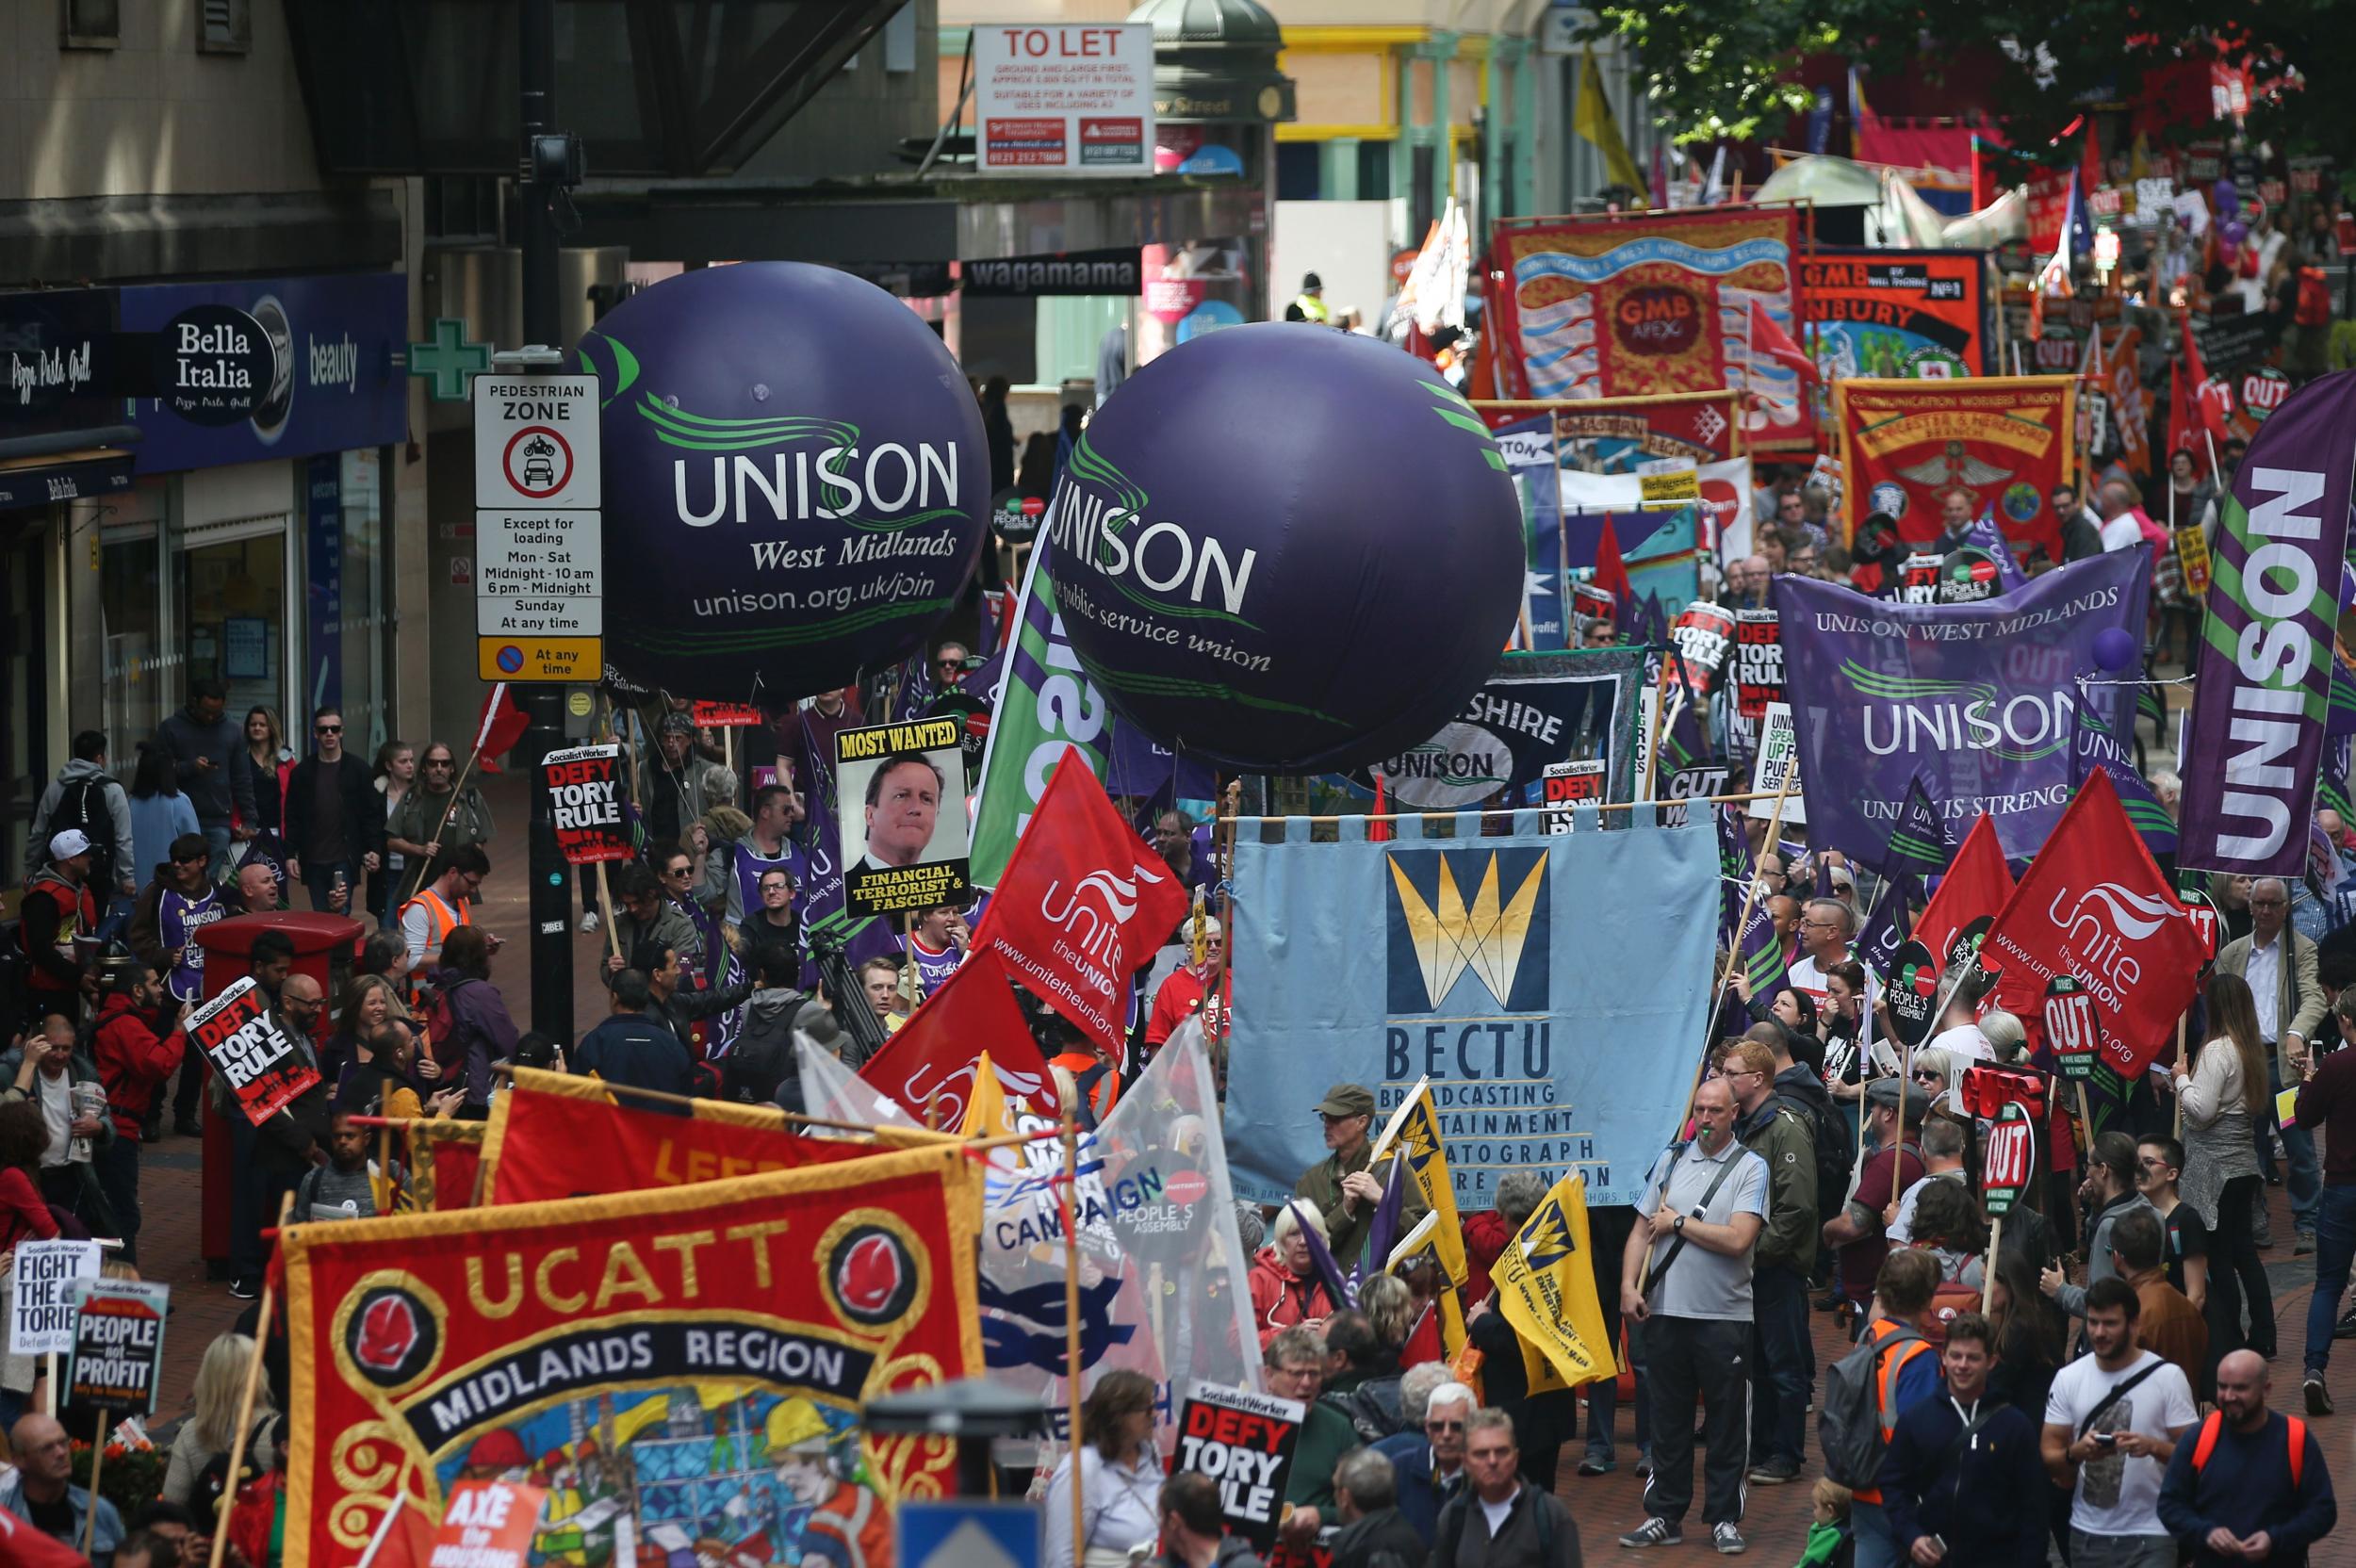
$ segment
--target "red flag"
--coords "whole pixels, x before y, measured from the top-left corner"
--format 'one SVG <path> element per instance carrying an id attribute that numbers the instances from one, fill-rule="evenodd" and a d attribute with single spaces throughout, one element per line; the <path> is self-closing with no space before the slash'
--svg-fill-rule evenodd
<path id="1" fill-rule="evenodd" d="M 1912 932 L 1944 968 L 1958 939 L 1967 936 L 1976 922 L 1983 932 L 2014 893 L 2014 884 L 1990 816 L 1983 811 L 1972 828 Z"/>
<path id="2" fill-rule="evenodd" d="M 950 1131 L 962 1125 L 979 1055 L 987 1050 L 1006 1093 L 1045 1115 L 1057 1103 L 1052 1080 L 1000 960 L 978 947 L 917 1009 L 904 1025 L 857 1074 L 928 1125 Z"/>
<path id="3" fill-rule="evenodd" d="M 2004 972 L 1995 994 L 2000 1004 L 2033 1027 L 2039 1019 L 2048 983 L 2058 973 L 2070 973 L 2091 993 L 2100 1016 L 2101 1053 L 2107 1063 L 2129 1078 L 2144 1070 L 2173 1039 L 2174 1024 L 2195 995 L 2207 952 L 2199 930 L 2164 878 L 2122 807 L 2107 771 L 2092 770 L 1992 926 L 1984 952 Z"/>
<path id="4" fill-rule="evenodd" d="M 1753 356 L 1763 356 L 1794 370 L 1804 378 L 1816 376 L 1817 368 L 1813 361 L 1764 308 L 1759 298 L 1754 295 L 1749 303 L 1748 331 Z"/>
<path id="5" fill-rule="evenodd" d="M 0 1510 L 0 1562 L 9 1563 L 12 1568 L 88 1568 L 88 1560 L 72 1548 L 43 1534 L 25 1520 L 5 1510 Z"/>
<path id="6" fill-rule="evenodd" d="M 2184 450 L 2192 456 L 2196 474 L 2206 474 L 2210 468 L 2213 444 L 2227 438 L 2226 421 L 2232 413 L 2232 390 L 2212 381 L 2205 370 L 2188 311 L 2182 320 L 2182 353 L 2173 368 L 2169 419 L 2171 450 Z"/>
<path id="7" fill-rule="evenodd" d="M 529 726 L 529 717 L 515 701 L 508 682 L 496 682 L 485 696 L 478 720 L 475 746 L 478 770 L 487 773 L 500 773 L 495 760 L 516 744 Z"/>
<path id="8" fill-rule="evenodd" d="M 1131 977 L 1186 911 L 1186 894 L 1174 873 L 1117 812 L 1093 771 L 1069 751 L 1057 764 L 1002 875 L 974 940 L 975 953 L 1000 953 L 1014 975 L 1107 1051 L 1121 1051 L 1125 1037 L 1123 1013 Z"/>

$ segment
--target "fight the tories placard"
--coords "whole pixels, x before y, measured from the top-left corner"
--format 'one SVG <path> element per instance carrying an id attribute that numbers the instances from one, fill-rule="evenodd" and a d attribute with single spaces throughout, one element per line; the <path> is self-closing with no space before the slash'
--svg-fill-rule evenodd
<path id="1" fill-rule="evenodd" d="M 891 914 L 964 901 L 969 890 L 969 852 L 961 724 L 952 716 L 844 729 L 836 736 L 837 793 L 842 850 L 847 861 L 844 900 L 854 915 Z"/>
<path id="2" fill-rule="evenodd" d="M 72 1348 L 74 1314 L 69 1292 L 74 1280 L 98 1277 L 101 1266 L 100 1247 L 96 1241 L 26 1239 L 14 1248 L 8 1348 L 12 1355 L 59 1354 Z"/>
<path id="3" fill-rule="evenodd" d="M 1249 1542 L 1257 1552 L 1271 1550 L 1283 1511 L 1286 1478 L 1305 1409 L 1300 1402 L 1200 1381 L 1191 1386 L 1180 1417 L 1172 1473 L 1191 1471 L 1211 1478 L 1219 1488 L 1222 1513 L 1231 1533 Z"/>
<path id="4" fill-rule="evenodd" d="M 617 744 L 580 746 L 547 754 L 542 765 L 550 799 L 552 822 L 560 849 L 568 864 L 579 865 L 632 859 L 634 851 L 619 799 L 620 748 Z"/>
<path id="5" fill-rule="evenodd" d="M 185 1029 L 236 1096 L 248 1119 L 257 1126 L 321 1081 L 319 1073 L 295 1037 L 281 1027 L 256 980 L 248 975 L 232 984 L 221 994 L 190 1014 Z"/>

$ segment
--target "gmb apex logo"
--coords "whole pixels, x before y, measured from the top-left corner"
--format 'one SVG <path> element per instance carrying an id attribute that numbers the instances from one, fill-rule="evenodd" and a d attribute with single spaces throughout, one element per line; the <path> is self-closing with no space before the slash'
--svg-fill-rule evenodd
<path id="1" fill-rule="evenodd" d="M 1398 849 L 1386 854 L 1391 896 L 1386 900 L 1387 1011 L 1393 1016 L 1441 1011 L 1468 973 L 1487 996 L 1468 995 L 1462 1005 L 1467 1012 L 1544 1013 L 1550 1003 L 1550 890 L 1546 849 Z"/>

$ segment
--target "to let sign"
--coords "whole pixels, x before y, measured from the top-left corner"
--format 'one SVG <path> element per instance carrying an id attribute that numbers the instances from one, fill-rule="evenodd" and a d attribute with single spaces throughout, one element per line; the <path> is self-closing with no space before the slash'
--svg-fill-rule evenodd
<path id="1" fill-rule="evenodd" d="M 1138 176 L 1152 174 L 1154 136 L 1153 32 L 1149 24 L 1112 24 L 976 25 L 973 32 L 977 129 L 977 167 L 983 173 L 1042 172 Z"/>
<path id="2" fill-rule="evenodd" d="M 602 671 L 601 450 L 597 385 L 595 376 L 528 377 L 486 373 L 471 382 L 476 440 L 478 674 L 486 680 L 592 682 Z"/>

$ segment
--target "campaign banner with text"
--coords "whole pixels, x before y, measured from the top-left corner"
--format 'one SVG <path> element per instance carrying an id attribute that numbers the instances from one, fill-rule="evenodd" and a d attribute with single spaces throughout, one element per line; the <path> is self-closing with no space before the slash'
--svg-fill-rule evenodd
<path id="1" fill-rule="evenodd" d="M 281 1028 L 258 982 L 250 975 L 241 977 L 189 1015 L 184 1027 L 234 1094 L 245 1115 L 256 1127 L 320 1082 L 319 1073 L 297 1040 Z"/>
<path id="2" fill-rule="evenodd" d="M 74 1411 L 104 1411 L 116 1415 L 153 1416 L 158 1408 L 166 1320 L 170 1311 L 170 1286 L 161 1282 L 78 1277 L 68 1290 L 74 1316 L 62 1393 L 63 1403 Z"/>
<path id="3" fill-rule="evenodd" d="M 11 1275 L 8 1354 L 27 1356 L 64 1352 L 73 1347 L 74 1312 L 70 1293 L 74 1281 L 99 1276 L 102 1251 L 97 1241 L 28 1238 L 15 1245 Z"/>
<path id="4" fill-rule="evenodd" d="M 1190 1471 L 1210 1478 L 1218 1486 L 1221 1509 L 1229 1532 L 1250 1543 L 1257 1553 L 1272 1549 L 1284 1507 L 1285 1485 L 1305 1407 L 1301 1402 L 1246 1390 L 1198 1382 L 1192 1386 L 1181 1413 L 1172 1472 Z"/>
<path id="5" fill-rule="evenodd" d="M 1857 250 L 1819 247 L 1803 254 L 1800 264 L 1810 348 L 1825 387 L 1841 379 L 1948 379 L 1987 373 L 1986 253 L 1978 251 Z"/>
<path id="6" fill-rule="evenodd" d="M 1235 1018 L 1234 1060 L 1253 1064 L 1230 1081 L 1225 1120 L 1238 1191 L 1252 1201 L 1280 1201 L 1324 1150 L 1316 1121 L 1301 1111 L 1336 1080 L 1371 1086 L 1385 1116 L 1426 1078 L 1460 1213 L 1489 1209 L 1503 1171 L 1583 1172 L 1594 1202 L 1633 1202 L 1650 1163 L 1679 1120 L 1710 1002 L 1719 873 L 1716 837 L 1709 825 L 1493 838 L 1419 839 L 1413 820 L 1393 841 L 1310 842 L 1305 820 L 1292 821 L 1284 842 L 1239 844 L 1230 962 L 1238 990 L 1255 999 Z M 1315 986 L 1283 983 L 1307 973 Z"/>
<path id="7" fill-rule="evenodd" d="M 2037 852 L 2071 797 L 2078 678 L 2103 675 L 2094 651 L 2104 631 L 2120 628 L 2141 643 L 2151 578 L 2149 547 L 2106 553 L 2038 578 L 2013 594 L 1970 604 L 1906 605 L 1865 599 L 1845 586 L 1788 576 L 1775 579 L 1771 592 L 1781 619 L 1788 694 L 1799 730 L 1802 779 L 1820 782 L 1808 794 L 1811 844 L 1839 848 L 1871 866 L 1884 863 L 1890 833 L 1913 778 L 1921 776 L 1952 823 L 1991 814 L 2006 857 L 2022 860 Z M 2086 690 L 2113 732 L 2127 733 L 2136 689 L 2130 684 L 2089 684 Z"/>
<path id="8" fill-rule="evenodd" d="M 1890 516 L 1905 543 L 1926 543 L 1942 534 L 1944 495 L 1959 488 L 1972 497 L 1971 515 L 1991 512 L 2007 541 L 2041 547 L 2051 561 L 2061 563 L 2060 521 L 2049 499 L 2053 487 L 2076 477 L 2076 381 L 2068 378 L 2030 377 L 1959 380 L 1846 380 L 1834 383 L 1834 417 L 1843 471 L 1843 518 L 1848 538 L 1872 513 Z"/>
<path id="9" fill-rule="evenodd" d="M 1395 809 L 1443 810 L 1476 806 L 1504 792 L 1514 804 L 1530 804 L 1539 798 L 1546 766 L 1563 761 L 1598 760 L 1607 763 L 1605 799 L 1627 800 L 1635 755 L 1635 722 L 1643 652 L 1620 647 L 1561 652 L 1506 653 L 1486 681 L 1464 701 L 1456 717 L 1428 740 L 1346 776 L 1345 783 L 1370 796 L 1379 779 Z"/>
<path id="10" fill-rule="evenodd" d="M 542 764 L 558 846 L 567 863 L 575 866 L 630 860 L 636 855 L 630 832 L 624 822 L 620 792 L 621 748 L 617 743 L 577 747 L 548 753 Z"/>
<path id="11" fill-rule="evenodd" d="M 2340 582 L 2351 493 L 2349 452 L 2356 445 L 2356 372 L 2341 371 L 2311 383 L 2287 400 L 2264 424 L 2238 470 L 2216 529 L 2206 621 L 2182 773 L 2179 865 L 2236 874 L 2299 876 L 2304 869 L 2309 821 L 2325 743 Z"/>
<path id="12" fill-rule="evenodd" d="M 490 1450 L 523 1455 L 571 1489 L 572 1507 L 545 1521 L 538 1552 L 548 1561 L 600 1562 L 669 1539 L 764 1538 L 778 1560 L 889 1561 L 892 1499 L 946 1495 L 955 1487 L 955 1446 L 920 1436 L 864 1432 L 859 1411 L 876 1396 L 976 1374 L 981 1364 L 973 1283 L 977 1172 L 958 1148 L 884 1152 L 860 1161 L 648 1191 L 506 1207 L 493 1226 L 480 1211 L 395 1216 L 354 1224 L 292 1226 L 282 1238 L 286 1270 L 293 1422 L 286 1460 L 286 1568 L 355 1562 L 397 1498 L 422 1503 L 431 1515 Z"/>

